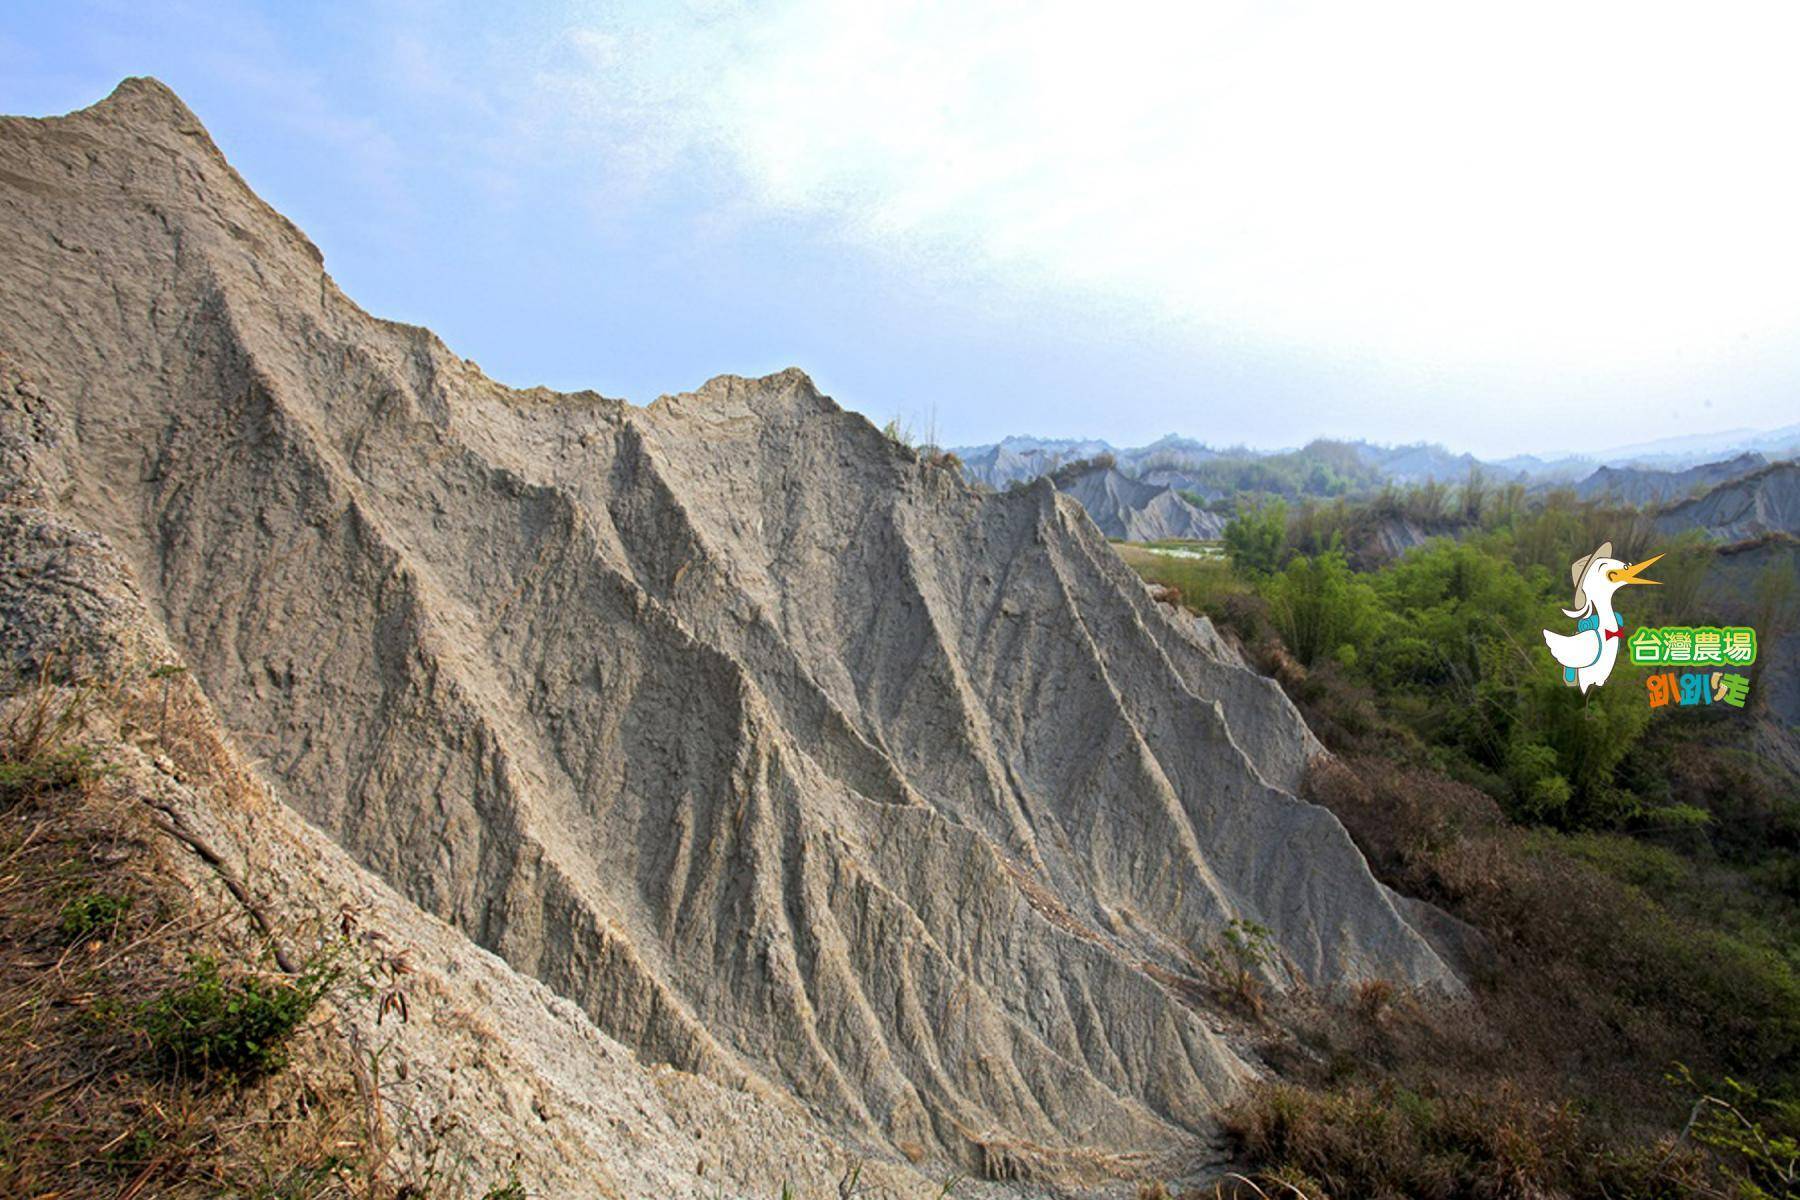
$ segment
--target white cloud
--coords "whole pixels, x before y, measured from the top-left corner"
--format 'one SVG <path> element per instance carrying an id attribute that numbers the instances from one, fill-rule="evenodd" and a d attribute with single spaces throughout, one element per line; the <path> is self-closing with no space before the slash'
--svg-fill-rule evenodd
<path id="1" fill-rule="evenodd" d="M 1694 363 L 1800 329 L 1800 161 L 1790 152 L 1800 81 L 1789 60 L 1800 19 L 1788 6 L 1612 4 L 1231 4 L 1097 7 L 1089 3 L 848 5 L 799 0 L 774 10 L 725 6 L 575 35 L 576 64 L 553 82 L 593 121 L 615 129 L 611 147 L 644 174 L 680 169 L 696 154 L 723 153 L 755 208 L 831 220 L 848 237 L 962 270 L 972 266 L 1019 286 L 1093 293 L 1244 336 L 1420 363 L 1510 363 L 1622 373 L 1656 362 Z"/>

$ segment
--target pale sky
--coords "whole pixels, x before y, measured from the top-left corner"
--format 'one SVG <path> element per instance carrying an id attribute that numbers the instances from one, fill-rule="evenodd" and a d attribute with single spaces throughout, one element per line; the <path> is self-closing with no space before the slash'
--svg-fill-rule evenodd
<path id="1" fill-rule="evenodd" d="M 757 374 L 797 364 L 849 408 L 935 425 L 946 444 L 1024 433 L 1141 442 L 1173 430 L 1220 444 L 1293 445 L 1315 435 L 1434 441 L 1483 454 L 1586 450 L 1684 433 L 1800 422 L 1799 10 L 1786 4 L 782 4 L 444 4 L 204 5 L 17 2 L 0 11 L 0 111 L 44 115 L 92 103 L 127 74 L 156 74 L 185 97 L 252 185 L 311 234 L 342 286 L 375 314 L 428 325 L 504 383 L 593 388 L 641 403 L 723 373 Z"/>

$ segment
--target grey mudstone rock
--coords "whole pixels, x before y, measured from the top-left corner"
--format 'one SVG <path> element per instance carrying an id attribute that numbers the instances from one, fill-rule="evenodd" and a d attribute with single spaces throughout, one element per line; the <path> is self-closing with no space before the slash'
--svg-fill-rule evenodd
<path id="1" fill-rule="evenodd" d="M 1060 487 L 1083 506 L 1104 536 L 1130 541 L 1153 541 L 1165 539 L 1215 539 L 1222 536 L 1227 517 L 1197 507 L 1181 495 L 1174 486 L 1131 478 L 1111 467 L 1097 467 L 1065 480 Z"/>
<path id="2" fill-rule="evenodd" d="M 710 1121 L 741 1093 L 795 1117 L 770 1137 L 842 1139 L 890 1156 L 1059 1179 L 1192 1146 L 1253 1072 L 1194 1005 L 1195 955 L 1234 917 L 1269 925 L 1279 951 L 1270 982 L 1328 989 L 1375 977 L 1454 992 L 1461 986 L 1327 812 L 1294 797 L 1317 743 L 1277 688 L 1153 602 L 1074 501 L 1042 483 L 1010 495 L 981 494 L 819 394 L 801 372 L 714 381 L 641 409 L 596 395 L 503 388 L 421 329 L 371 318 L 337 290 L 308 239 L 247 189 L 179 99 L 155 81 L 130 80 L 103 103 L 61 119 L 0 121 L 0 275 L 0 460 L 19 519 L 58 522 L 43 538 L 8 534 L 6 572 L 50 571 L 64 548 L 103 538 L 156 635 L 186 662 L 225 726 L 249 750 L 313 863 L 487 951 L 468 959 L 518 1009 L 540 996 L 553 1016 L 500 1027 L 511 1051 L 604 1092 L 635 1087 L 659 1063 L 706 1081 Z M 629 1047 L 629 1071 L 596 1047 Z"/>

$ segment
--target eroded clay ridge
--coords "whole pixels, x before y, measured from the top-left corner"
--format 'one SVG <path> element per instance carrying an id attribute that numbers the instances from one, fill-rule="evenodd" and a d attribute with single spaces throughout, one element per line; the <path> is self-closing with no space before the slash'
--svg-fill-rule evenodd
<path id="1" fill-rule="evenodd" d="M 593 395 L 505 389 L 422 330 L 373 319 L 337 291 L 313 246 L 236 177 L 190 112 L 161 84 L 133 79 L 103 103 L 64 118 L 0 122 L 0 345 L 33 385 L 0 403 L 17 454 L 64 514 L 111 539 L 227 723 L 283 797 L 404 894 L 562 994 L 645 1059 L 792 1094 L 833 1125 L 910 1153 L 1035 1161 L 1171 1145 L 1198 1128 L 1249 1070 L 1174 985 L 1207 937 L 1238 915 L 1273 927 L 1293 975 L 1324 987 L 1372 976 L 1454 988 L 1454 979 L 1373 878 L 1336 820 L 1291 796 L 1315 742 L 1277 689 L 1156 608 L 1075 504 L 1044 483 L 1013 496 L 980 495 L 821 396 L 797 370 L 757 380 L 727 378 L 641 409 Z"/>

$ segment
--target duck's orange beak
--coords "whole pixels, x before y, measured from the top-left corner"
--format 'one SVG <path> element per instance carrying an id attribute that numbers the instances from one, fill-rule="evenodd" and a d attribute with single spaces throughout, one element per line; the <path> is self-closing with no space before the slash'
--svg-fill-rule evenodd
<path id="1" fill-rule="evenodd" d="M 1660 581 L 1638 577 L 1640 572 L 1648 568 L 1665 555 L 1660 554 L 1625 568 L 1608 571 L 1608 578 L 1613 582 L 1620 584 L 1660 585 Z"/>

